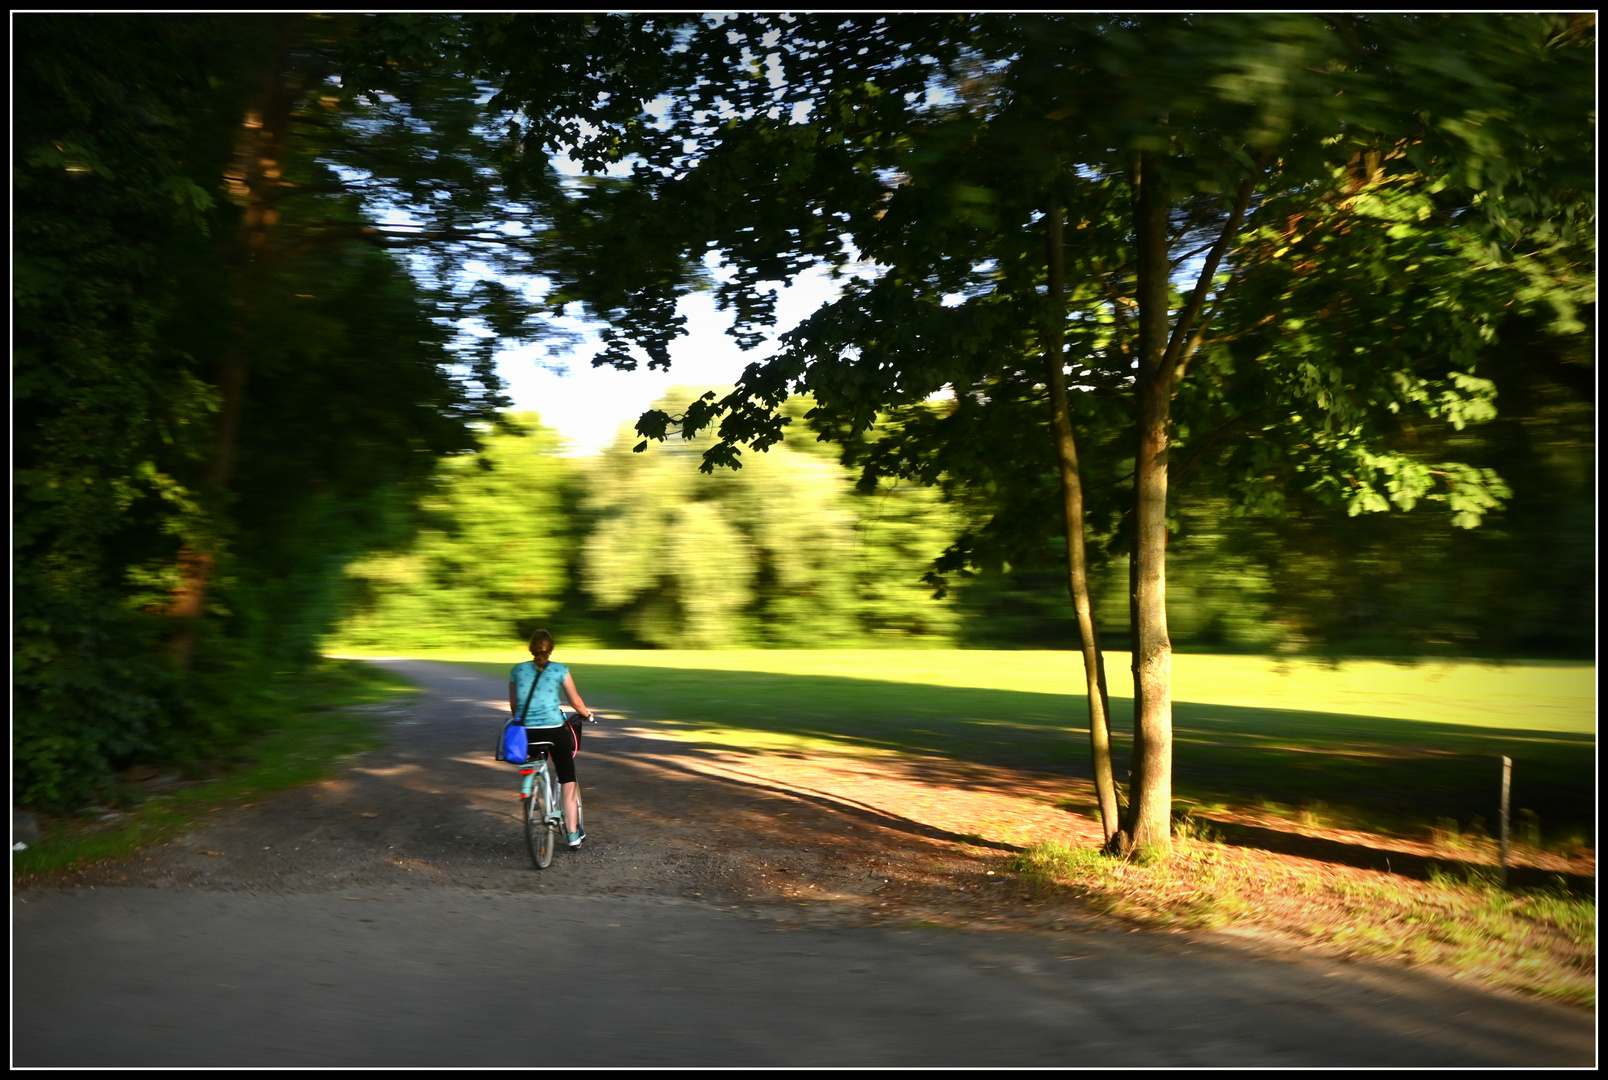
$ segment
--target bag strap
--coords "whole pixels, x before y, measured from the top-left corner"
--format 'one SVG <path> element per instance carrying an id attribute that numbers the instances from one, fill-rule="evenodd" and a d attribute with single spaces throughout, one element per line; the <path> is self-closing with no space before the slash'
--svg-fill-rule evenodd
<path id="1" fill-rule="evenodd" d="M 522 724 L 525 723 L 529 705 L 532 698 L 538 681 L 543 673 L 542 669 L 537 667 L 534 660 L 532 661 L 534 674 L 532 685 L 527 693 L 525 701 L 518 718 Z"/>

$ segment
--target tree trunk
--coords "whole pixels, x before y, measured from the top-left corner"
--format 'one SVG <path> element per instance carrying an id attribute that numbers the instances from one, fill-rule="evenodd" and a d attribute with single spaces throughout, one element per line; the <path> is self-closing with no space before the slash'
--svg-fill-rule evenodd
<path id="1" fill-rule="evenodd" d="M 1167 625 L 1165 586 L 1171 400 L 1192 355 L 1204 336 L 1205 321 L 1191 342 L 1190 335 L 1201 315 L 1216 273 L 1239 230 L 1259 178 L 1259 168 L 1248 174 L 1190 293 L 1173 324 L 1169 326 L 1170 275 L 1168 234 L 1168 204 L 1162 161 L 1155 152 L 1141 152 L 1134 166 L 1134 205 L 1140 323 L 1135 392 L 1135 494 L 1130 575 L 1130 609 L 1135 731 L 1128 814 L 1115 844 L 1125 852 L 1141 844 L 1163 855 L 1171 851 L 1171 781 L 1172 769 L 1171 648 Z"/>
<path id="2" fill-rule="evenodd" d="M 1045 355 L 1051 399 L 1052 425 L 1062 482 L 1068 547 L 1068 575 L 1069 591 L 1078 622 L 1086 678 L 1093 776 L 1105 838 L 1109 842 L 1120 826 L 1112 768 L 1109 733 L 1109 702 L 1101 650 L 1089 592 L 1081 473 L 1071 421 L 1063 355 L 1064 327 L 1064 254 L 1060 203 L 1052 201 L 1047 217 L 1049 313 L 1044 332 Z"/>
<path id="3" fill-rule="evenodd" d="M 258 90 L 243 118 L 235 158 L 225 177 L 229 193 L 244 204 L 234 258 L 232 340 L 225 344 L 218 377 L 220 407 L 216 419 L 212 456 L 203 478 L 202 501 L 209 511 L 211 536 L 191 538 L 179 551 L 179 583 L 167 611 L 177 627 L 170 641 L 171 656 L 180 668 L 188 667 L 198 640 L 209 591 L 221 552 L 224 520 L 236 458 L 247 377 L 252 301 L 263 287 L 272 231 L 279 221 L 275 195 L 283 176 L 289 138 L 294 88 L 287 79 L 292 44 L 301 16 L 294 16 L 279 22 L 279 45 L 264 68 Z"/>
<path id="4" fill-rule="evenodd" d="M 1170 853 L 1172 738 L 1170 683 L 1171 655 L 1165 604 L 1165 569 L 1169 431 L 1172 378 L 1168 361 L 1169 283 L 1167 202 L 1160 162 L 1154 152 L 1142 152 L 1136 174 L 1135 213 L 1140 324 L 1136 394 L 1136 439 L 1133 565 L 1133 670 L 1135 686 L 1135 726 L 1132 781 L 1127 831 L 1129 843 L 1163 854 Z"/>
<path id="5" fill-rule="evenodd" d="M 215 427 L 213 457 L 204 479 L 203 495 L 212 520 L 212 536 L 194 537 L 181 548 L 179 555 L 180 584 L 175 592 L 167 613 L 175 622 L 176 630 L 169 644 L 170 654 L 180 669 L 189 667 L 199 635 L 206 608 L 207 595 L 216 568 L 221 546 L 220 523 L 226 508 L 228 487 L 232 476 L 246 377 L 246 366 L 238 348 L 230 347 L 225 355 L 219 383 L 221 401 Z"/>

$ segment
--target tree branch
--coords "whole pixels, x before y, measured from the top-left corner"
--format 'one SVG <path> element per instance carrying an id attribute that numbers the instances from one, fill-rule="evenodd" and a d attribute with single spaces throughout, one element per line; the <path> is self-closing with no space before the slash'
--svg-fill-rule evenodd
<path id="1" fill-rule="evenodd" d="M 1214 344 L 1236 340 L 1272 322 L 1277 318 L 1279 313 L 1271 313 L 1249 326 L 1239 331 L 1212 338 L 1207 342 L 1199 342 L 1203 344 L 1208 343 Z"/>
<path id="2" fill-rule="evenodd" d="M 1214 240 L 1199 247 L 1170 261 L 1171 266 L 1176 267 L 1181 265 L 1190 259 L 1208 250 L 1216 244 L 1216 238 Z"/>
<path id="3" fill-rule="evenodd" d="M 1180 242 L 1186 237 L 1203 221 L 1222 206 L 1226 195 L 1220 195 L 1209 204 L 1190 216 L 1183 226 L 1169 240 L 1169 248 Z"/>
<path id="4" fill-rule="evenodd" d="M 1162 359 L 1162 369 L 1170 371 L 1175 368 L 1187 337 L 1206 300 L 1212 279 L 1232 239 L 1236 235 L 1259 176 L 1259 170 L 1246 177 L 1242 185 L 1233 211 L 1225 223 L 1203 266 L 1197 283 L 1176 322 Z"/>

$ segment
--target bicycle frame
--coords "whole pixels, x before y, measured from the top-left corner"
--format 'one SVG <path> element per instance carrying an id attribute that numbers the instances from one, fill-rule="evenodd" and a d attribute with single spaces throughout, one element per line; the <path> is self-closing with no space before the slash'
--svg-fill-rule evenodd
<path id="1" fill-rule="evenodd" d="M 562 823 L 562 811 L 559 785 L 554 783 L 546 744 L 538 742 L 530 744 L 533 758 L 520 768 L 521 784 L 521 800 L 532 798 L 537 782 L 544 784 L 549 794 L 548 803 L 548 820 Z"/>
<path id="2" fill-rule="evenodd" d="M 531 756 L 525 765 L 520 767 L 522 800 L 530 798 L 534 790 L 535 776 L 538 772 L 549 785 L 549 820 L 562 821 L 560 785 L 553 781 L 549 751 L 553 744 L 542 740 L 532 740 L 529 744 Z M 573 723 L 575 712 L 561 707 L 560 711 L 566 725 Z M 527 735 L 530 731 L 542 729 L 527 729 Z"/>

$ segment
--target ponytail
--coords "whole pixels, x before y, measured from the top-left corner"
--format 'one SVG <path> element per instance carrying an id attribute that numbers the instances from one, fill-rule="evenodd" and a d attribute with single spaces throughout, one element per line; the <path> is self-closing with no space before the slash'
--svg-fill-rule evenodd
<path id="1" fill-rule="evenodd" d="M 532 654 L 538 676 L 547 667 L 550 656 L 554 649 L 555 645 L 552 635 L 546 629 L 537 629 L 529 641 L 529 649 Z"/>

